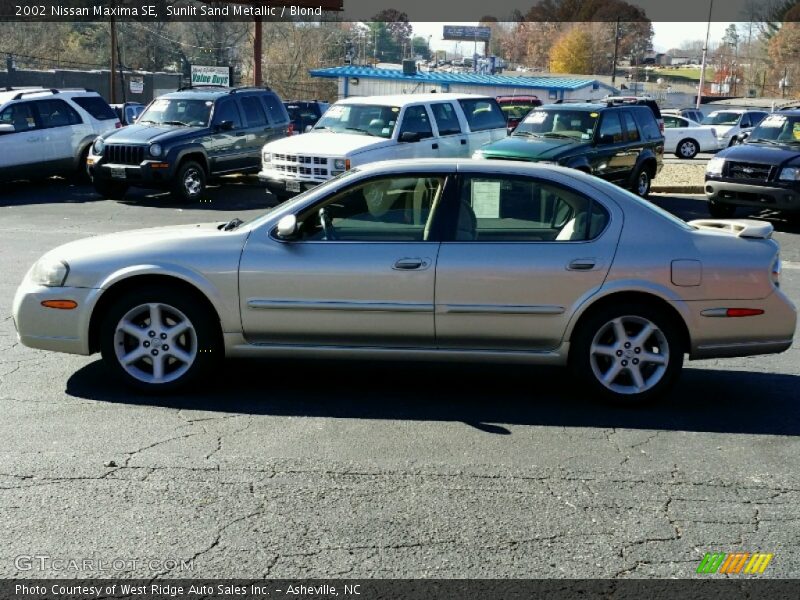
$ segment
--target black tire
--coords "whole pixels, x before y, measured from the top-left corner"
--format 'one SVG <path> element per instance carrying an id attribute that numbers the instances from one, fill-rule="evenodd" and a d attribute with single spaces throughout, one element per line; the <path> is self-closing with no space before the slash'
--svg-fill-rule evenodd
<path id="1" fill-rule="evenodd" d="M 641 166 L 633 178 L 633 183 L 632 192 L 643 198 L 647 198 L 650 192 L 652 181 L 650 171 L 646 166 Z"/>
<path id="2" fill-rule="evenodd" d="M 635 406 L 659 399 L 673 386 L 682 371 L 684 349 L 679 325 L 663 311 L 646 304 L 625 303 L 604 306 L 592 311 L 579 325 L 572 337 L 569 365 L 575 376 L 592 395 L 614 403 Z M 655 329 L 644 341 L 636 341 L 636 335 L 642 332 L 643 322 L 649 322 Z M 627 337 L 617 341 L 613 320 L 619 320 Z M 635 390 L 634 368 L 639 372 L 643 386 L 639 392 Z M 610 376 L 617 373 L 606 386 L 600 379 L 603 375 Z M 648 361 L 645 357 L 665 362 L 659 365 Z M 593 351 L 593 345 L 597 340 L 598 352 Z M 607 347 L 609 355 L 601 354 L 599 350 L 606 352 Z M 653 352 L 653 348 L 659 348 L 659 352 Z"/>
<path id="3" fill-rule="evenodd" d="M 127 185 L 95 178 L 94 181 L 94 187 L 97 193 L 106 198 L 117 200 L 123 199 L 127 191 Z"/>
<path id="4" fill-rule="evenodd" d="M 202 377 L 214 373 L 223 353 L 217 317 L 192 295 L 168 286 L 146 286 L 124 294 L 115 301 L 100 319 L 100 348 L 104 362 L 111 372 L 129 386 L 147 393 L 159 393 L 172 392 L 198 382 Z M 132 336 L 118 328 L 124 316 L 136 332 L 141 331 L 141 338 Z M 187 321 L 191 329 L 172 337 L 167 328 Z M 134 357 L 133 351 L 140 351 L 143 355 L 124 368 L 117 348 L 121 354 Z M 153 323 L 147 305 L 158 305 L 162 323 Z M 153 351 L 157 354 L 163 374 L 159 382 L 154 363 Z"/>
<path id="5" fill-rule="evenodd" d="M 699 153 L 699 145 L 695 140 L 688 138 L 680 141 L 677 145 L 675 154 L 678 158 L 687 159 L 692 159 Z"/>
<path id="6" fill-rule="evenodd" d="M 189 160 L 180 164 L 171 187 L 171 195 L 177 201 L 182 203 L 195 202 L 201 198 L 206 188 L 207 177 L 204 168 L 195 161 Z"/>
<path id="7" fill-rule="evenodd" d="M 75 171 L 70 178 L 71 181 L 76 184 L 87 184 L 91 182 L 91 178 L 88 170 L 87 161 L 88 155 L 90 150 L 90 146 L 86 146 L 81 153 L 77 169 Z"/>
<path id="8" fill-rule="evenodd" d="M 717 201 L 710 201 L 707 203 L 709 214 L 714 218 L 731 218 L 735 215 L 736 209 L 735 205 L 720 203 Z"/>

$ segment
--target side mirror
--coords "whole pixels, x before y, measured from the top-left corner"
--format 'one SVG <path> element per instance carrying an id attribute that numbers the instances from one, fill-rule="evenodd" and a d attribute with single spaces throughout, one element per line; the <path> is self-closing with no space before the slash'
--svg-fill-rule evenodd
<path id="1" fill-rule="evenodd" d="M 229 120 L 225 120 L 218 123 L 215 128 L 219 131 L 229 131 L 233 129 L 234 125 L 232 121 Z"/>
<path id="2" fill-rule="evenodd" d="M 0 135 L 3 134 L 15 133 L 17 131 L 16 130 L 13 124 L 0 124 Z"/>
<path id="3" fill-rule="evenodd" d="M 401 134 L 399 141 L 405 143 L 409 143 L 418 142 L 420 139 L 420 134 L 415 132 L 406 131 Z"/>
<path id="4" fill-rule="evenodd" d="M 307 125 L 304 130 L 305 133 L 310 132 L 313 128 L 313 126 L 311 125 Z"/>
<path id="5" fill-rule="evenodd" d="M 297 232 L 297 219 L 294 214 L 290 214 L 281 218 L 278 223 L 276 232 L 278 237 L 282 239 L 291 239 Z"/>

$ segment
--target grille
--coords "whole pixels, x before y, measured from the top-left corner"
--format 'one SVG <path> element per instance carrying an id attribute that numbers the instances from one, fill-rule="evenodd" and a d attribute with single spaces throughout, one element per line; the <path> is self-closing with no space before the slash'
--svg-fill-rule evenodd
<path id="1" fill-rule="evenodd" d="M 330 175 L 328 165 L 329 159 L 325 157 L 274 153 L 272 156 L 272 168 L 280 172 L 309 178 L 318 179 L 323 178 L 327 179 Z"/>
<path id="2" fill-rule="evenodd" d="M 114 164 L 138 165 L 144 160 L 145 150 L 145 146 L 113 145 L 106 145 L 105 150 L 106 162 Z"/>
<path id="3" fill-rule="evenodd" d="M 768 181 L 772 167 L 769 165 L 730 161 L 726 165 L 728 177 L 734 179 L 743 179 L 763 181 Z"/>

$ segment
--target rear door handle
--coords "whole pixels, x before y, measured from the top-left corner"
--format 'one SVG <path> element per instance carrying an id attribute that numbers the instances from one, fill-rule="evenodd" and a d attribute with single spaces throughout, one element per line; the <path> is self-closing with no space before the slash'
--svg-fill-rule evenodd
<path id="1" fill-rule="evenodd" d="M 430 264 L 430 259 L 424 258 L 400 258 L 394 264 L 393 269 L 398 270 L 422 270 L 427 269 Z"/>
<path id="2" fill-rule="evenodd" d="M 577 259 L 573 260 L 568 264 L 567 269 L 570 270 L 575 270 L 584 271 L 591 270 L 595 267 L 597 263 L 596 259 L 592 258 L 585 258 L 583 259 Z"/>
<path id="3" fill-rule="evenodd" d="M 238 132 L 240 133 L 235 133 L 235 137 L 243 137 L 247 134 L 243 132 Z"/>
<path id="4" fill-rule="evenodd" d="M 467 140 L 465 139 L 461 139 L 460 141 L 461 145 L 465 145 L 467 144 Z"/>
<path id="5" fill-rule="evenodd" d="M 439 148 L 439 147 L 438 143 L 433 143 L 431 147 L 431 148 L 435 150 Z"/>

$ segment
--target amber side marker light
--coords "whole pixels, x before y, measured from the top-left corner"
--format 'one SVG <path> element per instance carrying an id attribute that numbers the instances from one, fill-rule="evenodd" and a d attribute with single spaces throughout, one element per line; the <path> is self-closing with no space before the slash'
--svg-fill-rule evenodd
<path id="1" fill-rule="evenodd" d="M 69 310 L 77 308 L 78 304 L 72 300 L 46 300 L 41 302 L 41 305 L 45 307 L 64 310 Z"/>

